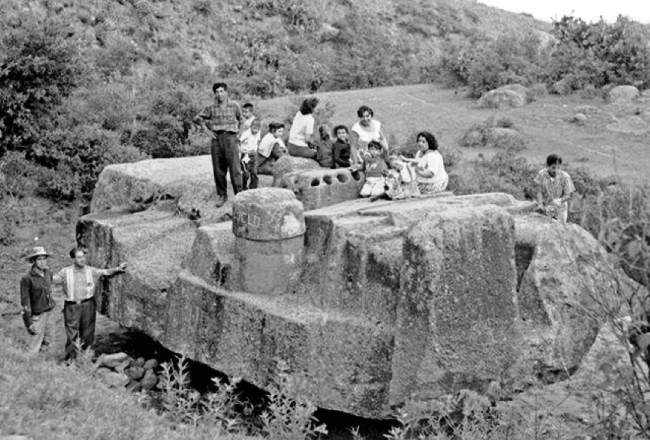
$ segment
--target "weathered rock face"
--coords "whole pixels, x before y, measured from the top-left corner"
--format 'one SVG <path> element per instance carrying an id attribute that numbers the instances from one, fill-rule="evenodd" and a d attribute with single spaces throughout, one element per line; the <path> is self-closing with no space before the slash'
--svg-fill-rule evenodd
<path id="1" fill-rule="evenodd" d="M 482 95 L 477 104 L 479 108 L 491 108 L 514 107 L 523 107 L 528 101 L 528 97 L 529 93 L 527 88 L 521 85 L 511 85 L 498 88 L 487 92 Z"/>
<path id="2" fill-rule="evenodd" d="M 90 248 L 91 264 L 102 267 L 127 261 L 131 269 L 127 275 L 111 279 L 102 286 L 103 311 L 120 323 L 146 331 L 165 346 L 264 388 L 273 378 L 277 358 L 286 361 L 292 372 L 306 376 L 308 397 L 319 406 L 374 417 L 386 416 L 394 405 L 414 394 L 426 399 L 468 388 L 483 390 L 490 383 L 513 377 L 517 383 L 535 383 L 538 368 L 576 368 L 593 342 L 601 322 L 595 302 L 617 294 L 605 254 L 592 237 L 578 227 L 558 223 L 532 213 L 533 204 L 518 202 L 504 193 L 456 197 L 448 194 L 394 202 L 373 202 L 361 198 L 306 212 L 290 190 L 263 188 L 236 196 L 233 221 L 201 226 L 183 216 L 151 210 L 133 214 L 108 211 L 82 217 L 78 230 L 80 241 Z"/>
<path id="3" fill-rule="evenodd" d="M 280 186 L 284 175 L 292 172 L 319 169 L 321 168 L 317 161 L 310 159 L 300 157 L 296 157 L 286 154 L 277 160 L 273 167 L 273 179 L 272 186 Z"/>
<path id="4" fill-rule="evenodd" d="M 627 104 L 631 103 L 641 95 L 637 87 L 630 85 L 622 85 L 614 87 L 609 93 L 607 97 L 609 103 L 614 104 Z"/>

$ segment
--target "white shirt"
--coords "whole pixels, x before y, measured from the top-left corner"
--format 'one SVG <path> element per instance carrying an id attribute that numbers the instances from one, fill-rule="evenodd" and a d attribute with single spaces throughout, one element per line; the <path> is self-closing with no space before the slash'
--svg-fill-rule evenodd
<path id="1" fill-rule="evenodd" d="M 358 136 L 360 141 L 364 147 L 372 140 L 379 141 L 381 137 L 381 124 L 378 120 L 371 119 L 369 127 L 362 126 L 359 121 L 352 126 L 351 131 L 355 132 Z"/>
<path id="2" fill-rule="evenodd" d="M 434 184 L 448 180 L 448 176 L 444 167 L 444 163 L 442 155 L 436 150 L 428 150 L 418 161 L 418 166 L 426 171 L 433 171 L 433 177 L 425 178 L 418 175 L 418 182 Z"/>
<path id="3" fill-rule="evenodd" d="M 273 149 L 273 145 L 277 143 L 279 144 L 281 148 L 285 148 L 284 142 L 281 138 L 277 138 L 269 131 L 262 139 L 257 150 L 258 154 L 266 158 L 269 157 Z"/>
<path id="4" fill-rule="evenodd" d="M 260 142 L 261 136 L 260 130 L 256 134 L 252 134 L 251 130 L 247 128 L 240 137 L 240 154 L 255 154 L 257 151 Z"/>
<path id="5" fill-rule="evenodd" d="M 307 147 L 307 140 L 311 139 L 314 129 L 315 120 L 312 114 L 304 115 L 299 112 L 295 115 L 289 134 L 289 143 L 299 146 Z"/>

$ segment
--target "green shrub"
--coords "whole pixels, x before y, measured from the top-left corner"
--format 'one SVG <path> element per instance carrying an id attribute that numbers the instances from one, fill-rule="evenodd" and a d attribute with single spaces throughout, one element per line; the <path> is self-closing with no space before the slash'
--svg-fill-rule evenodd
<path id="1" fill-rule="evenodd" d="M 38 24 L 30 22 L 22 28 L 13 29 L 7 33 L 0 47 L 5 50 L 0 60 L 2 64 L 0 71 L 0 130 L 3 134 L 0 138 L 0 157 L 7 151 L 28 151 L 34 146 L 38 146 L 44 133 L 53 126 L 56 115 L 56 109 L 83 79 L 83 70 L 75 40 L 65 38 L 59 25 L 53 22 Z"/>
<path id="2" fill-rule="evenodd" d="M 148 157 L 132 147 L 120 143 L 117 133 L 103 129 L 95 125 L 82 125 L 75 127 L 58 129 L 48 134 L 43 141 L 44 147 L 35 148 L 32 153 L 34 161 L 43 166 L 39 180 L 39 187 L 41 193 L 55 200 L 71 200 L 90 197 L 100 172 L 107 165 L 115 163 L 135 162 Z"/>

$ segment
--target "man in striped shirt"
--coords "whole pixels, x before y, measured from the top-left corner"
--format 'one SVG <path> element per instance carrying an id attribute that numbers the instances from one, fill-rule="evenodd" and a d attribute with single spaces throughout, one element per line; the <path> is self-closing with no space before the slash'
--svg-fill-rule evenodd
<path id="1" fill-rule="evenodd" d="M 123 263 L 112 269 L 99 269 L 86 265 L 86 249 L 76 247 L 70 251 L 70 257 L 74 260 L 74 264 L 60 270 L 53 278 L 53 284 L 62 284 L 65 298 L 63 313 L 66 332 L 66 360 L 76 357 L 75 342 L 80 339 L 82 349 L 91 347 L 94 341 L 96 313 L 95 288 L 97 280 L 102 276 L 110 276 L 126 272 L 127 264 Z"/>
<path id="2" fill-rule="evenodd" d="M 227 200 L 227 186 L 226 175 L 229 170 L 234 195 L 242 190 L 242 174 L 239 155 L 238 138 L 242 117 L 241 109 L 237 102 L 228 98 L 228 89 L 226 83 L 215 83 L 212 89 L 215 96 L 215 101 L 196 116 L 195 121 L 211 134 L 211 151 L 213 171 L 217 194 L 217 207 L 223 206 Z"/>

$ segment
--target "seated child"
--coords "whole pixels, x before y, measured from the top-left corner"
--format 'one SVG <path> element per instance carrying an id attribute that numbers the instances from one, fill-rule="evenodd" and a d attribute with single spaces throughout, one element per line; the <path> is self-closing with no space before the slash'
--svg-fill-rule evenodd
<path id="1" fill-rule="evenodd" d="M 285 126 L 281 123 L 273 122 L 269 124 L 269 131 L 262 139 L 259 145 L 257 153 L 257 170 L 258 174 L 262 174 L 273 175 L 273 167 L 276 161 L 285 154 L 287 153 L 287 149 L 282 139 Z"/>
<path id="2" fill-rule="evenodd" d="M 319 134 L 320 140 L 314 142 L 316 149 L 317 154 L 316 159 L 320 166 L 327 168 L 332 168 L 334 164 L 333 159 L 333 151 L 332 153 L 333 146 L 327 126 L 319 126 Z"/>
<path id="3" fill-rule="evenodd" d="M 383 149 L 382 144 L 376 141 L 371 141 L 368 145 L 369 157 L 364 160 L 363 167 L 360 169 L 365 172 L 366 178 L 365 184 L 361 190 L 360 195 L 362 197 L 377 197 L 384 194 L 386 181 L 384 176 L 388 169 L 385 160 L 380 156 Z"/>
<path id="4" fill-rule="evenodd" d="M 243 132 L 239 139 L 240 144 L 240 158 L 242 170 L 242 190 L 250 189 L 254 189 L 258 187 L 257 162 L 256 157 L 261 135 L 260 131 L 261 123 L 258 119 L 254 119 L 251 124 L 251 127 Z M 250 186 L 247 185 L 250 180 Z"/>
<path id="5" fill-rule="evenodd" d="M 388 157 L 387 162 L 390 169 L 387 174 L 386 179 L 386 196 L 393 200 L 403 199 L 420 196 L 417 184 L 415 172 L 410 164 L 402 160 L 399 156 L 393 155 Z"/>
<path id="6" fill-rule="evenodd" d="M 332 147 L 333 164 L 333 168 L 347 168 L 351 166 L 351 150 L 348 138 L 349 134 L 346 125 L 339 125 L 334 128 L 334 133 L 336 140 Z"/>

